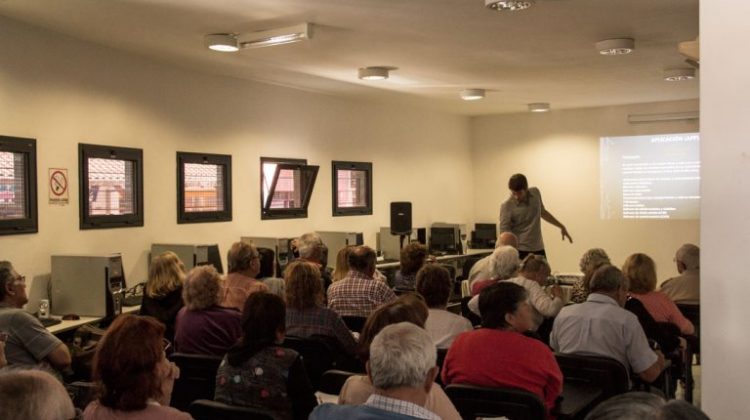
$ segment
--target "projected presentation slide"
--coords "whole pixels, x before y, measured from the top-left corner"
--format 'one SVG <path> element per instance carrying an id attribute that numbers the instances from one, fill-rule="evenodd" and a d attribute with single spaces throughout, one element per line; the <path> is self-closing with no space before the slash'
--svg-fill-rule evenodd
<path id="1" fill-rule="evenodd" d="M 601 203 L 600 214 L 602 219 L 699 219 L 699 184 L 700 178 L 699 133 L 682 133 L 677 134 L 618 137 L 600 137 L 600 173 Z"/>

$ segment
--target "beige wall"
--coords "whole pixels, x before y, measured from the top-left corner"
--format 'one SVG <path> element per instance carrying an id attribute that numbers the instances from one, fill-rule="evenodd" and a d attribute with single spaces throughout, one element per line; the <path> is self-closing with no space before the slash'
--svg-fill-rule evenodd
<path id="1" fill-rule="evenodd" d="M 366 242 L 375 245 L 375 231 L 389 224 L 389 201 L 413 201 L 415 226 L 436 222 L 468 220 L 473 214 L 468 118 L 392 105 L 369 103 L 230 79 L 196 74 L 2 20 L 0 29 L 0 119 L 0 134 L 37 139 L 39 200 L 39 234 L 0 237 L 0 259 L 10 259 L 22 273 L 42 279 L 50 269 L 50 254 L 122 252 L 129 284 L 146 279 L 147 252 L 152 242 L 219 243 L 223 254 L 239 236 L 295 236 L 310 230 L 364 231 Z M 77 144 L 81 142 L 135 147 L 144 149 L 145 227 L 80 231 L 78 215 Z M 179 150 L 233 155 L 233 222 L 176 225 L 175 152 Z M 305 158 L 321 167 L 307 219 L 261 222 L 259 208 L 259 156 Z M 331 217 L 331 160 L 373 161 L 375 210 L 373 216 Z M 71 180 L 70 205 L 63 207 L 48 205 L 47 169 L 68 168 Z M 42 288 L 40 280 L 31 292 L 38 298 Z"/>
<path id="2" fill-rule="evenodd" d="M 472 158 L 475 194 L 474 199 L 475 217 L 477 221 L 497 222 L 500 203 L 508 197 L 507 181 L 511 174 L 519 172 L 526 174 L 530 185 L 540 187 L 546 208 L 567 227 L 574 240 L 573 244 L 561 242 L 559 230 L 550 224 L 542 223 L 546 248 L 553 270 L 562 272 L 577 271 L 579 258 L 588 248 L 601 247 L 607 251 L 614 264 L 621 265 L 627 256 L 635 252 L 645 252 L 656 260 L 659 281 L 677 274 L 672 259 L 677 248 L 685 242 L 699 243 L 698 220 L 641 221 L 625 220 L 601 220 L 599 213 L 599 138 L 603 136 L 625 136 L 698 131 L 697 121 L 690 121 L 631 124 L 627 122 L 627 114 L 647 114 L 698 110 L 697 100 L 676 102 L 571 110 L 556 110 L 542 114 L 530 113 L 477 117 L 472 120 Z"/>

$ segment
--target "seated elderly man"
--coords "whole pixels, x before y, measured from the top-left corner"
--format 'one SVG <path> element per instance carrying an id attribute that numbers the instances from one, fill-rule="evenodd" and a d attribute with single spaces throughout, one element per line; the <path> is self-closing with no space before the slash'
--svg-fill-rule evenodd
<path id="1" fill-rule="evenodd" d="M 342 316 L 367 317 L 378 306 L 396 299 L 395 294 L 387 284 L 374 278 L 376 259 L 375 251 L 366 246 L 357 246 L 351 250 L 348 257 L 349 271 L 343 279 L 331 285 L 328 291 L 328 306 Z"/>
<path id="2" fill-rule="evenodd" d="M 324 291 L 327 291 L 332 282 L 331 273 L 327 268 L 328 248 L 317 233 L 312 232 L 304 234 L 297 239 L 296 244 L 299 255 L 299 260 L 314 264 L 320 270 Z"/>
<path id="3" fill-rule="evenodd" d="M 474 296 L 479 294 L 482 289 L 498 281 L 505 280 L 512 278 L 516 275 L 520 266 L 519 253 L 516 249 L 510 246 L 502 246 L 495 249 L 490 256 L 489 269 L 487 273 L 487 277 L 477 279 L 471 283 L 471 294 Z"/>
<path id="4" fill-rule="evenodd" d="M 621 271 L 614 266 L 604 265 L 595 271 L 589 284 L 590 293 L 585 303 L 564 307 L 555 320 L 550 339 L 550 346 L 559 353 L 601 356 L 612 358 L 618 361 L 646 382 L 652 382 L 657 379 L 664 367 L 664 356 L 659 350 L 652 351 L 637 316 L 623 308 L 627 299 L 628 284 Z"/>
<path id="5" fill-rule="evenodd" d="M 424 408 L 428 393 L 432 387 L 438 370 L 436 366 L 436 348 L 427 332 L 421 328 L 409 322 L 401 322 L 386 327 L 377 334 L 370 346 L 370 358 L 367 364 L 367 372 L 376 391 L 361 405 L 347 405 L 325 404 L 317 407 L 308 418 L 313 420 L 322 419 L 437 419 L 441 418 Z"/>
<path id="6" fill-rule="evenodd" d="M 677 251 L 675 257 L 678 273 L 681 275 L 668 279 L 662 283 L 660 290 L 675 302 L 688 301 L 699 301 L 700 297 L 700 272 L 699 268 L 700 250 L 698 246 L 691 244 L 683 244 Z"/>
<path id="7" fill-rule="evenodd" d="M 254 245 L 243 242 L 236 242 L 231 247 L 227 254 L 228 268 L 228 273 L 224 279 L 224 283 L 222 287 L 222 295 L 221 306 L 229 308 L 234 308 L 240 311 L 243 310 L 244 304 L 250 294 L 260 291 L 268 291 L 268 287 L 263 282 L 255 279 L 260 270 L 260 254 Z"/>
<path id="8" fill-rule="evenodd" d="M 468 280 L 472 283 L 476 280 L 486 279 L 490 276 L 489 272 L 490 268 L 491 255 L 488 255 L 475 263 L 472 267 L 469 273 Z M 517 249 L 518 243 L 518 239 L 516 235 L 510 232 L 502 232 L 499 236 L 496 243 L 496 248 L 503 246 L 510 246 Z"/>
<path id="9" fill-rule="evenodd" d="M 28 301 L 25 278 L 17 273 L 10 262 L 3 260 L 0 264 L 0 332 L 8 333 L 5 345 L 5 355 L 8 365 L 43 365 L 48 364 L 58 370 L 63 370 L 71 365 L 71 357 L 67 346 L 51 333 L 33 316 L 22 309 Z"/>
<path id="10" fill-rule="evenodd" d="M 0 373 L 0 416 L 5 420 L 24 420 L 33 419 L 56 420 L 68 420 L 76 417 L 76 412 L 73 404 L 65 388 L 52 374 L 39 370 L 12 370 Z"/>

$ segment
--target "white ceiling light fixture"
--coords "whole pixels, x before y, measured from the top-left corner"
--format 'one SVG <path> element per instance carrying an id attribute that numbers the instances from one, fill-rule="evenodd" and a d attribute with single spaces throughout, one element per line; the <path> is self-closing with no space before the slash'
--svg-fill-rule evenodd
<path id="1" fill-rule="evenodd" d="M 528 110 L 531 112 L 537 113 L 548 112 L 550 109 L 550 104 L 548 103 L 529 103 L 528 106 Z"/>
<path id="2" fill-rule="evenodd" d="M 485 6 L 490 9 L 498 11 L 515 11 L 527 9 L 531 7 L 535 2 L 532 0 L 485 0 Z"/>
<path id="3" fill-rule="evenodd" d="M 695 78 L 695 69 L 691 68 L 681 68 L 677 69 L 669 69 L 665 70 L 663 76 L 664 80 L 670 82 L 690 80 Z"/>
<path id="4" fill-rule="evenodd" d="M 371 67 L 363 67 L 358 69 L 358 75 L 359 79 L 366 80 L 386 80 L 389 76 L 389 71 L 396 68 L 381 66 L 373 66 Z"/>
<path id="5" fill-rule="evenodd" d="M 209 34 L 204 37 L 205 46 L 210 49 L 215 51 L 224 52 L 235 52 L 239 50 L 239 48 L 236 35 L 232 34 L 220 33 L 215 34 Z"/>
<path id="6" fill-rule="evenodd" d="M 614 38 L 600 41 L 595 44 L 595 46 L 599 53 L 603 55 L 622 55 L 631 53 L 635 47 L 634 40 L 631 38 Z"/>
<path id="7" fill-rule="evenodd" d="M 460 96 L 462 100 L 469 101 L 480 100 L 484 98 L 486 93 L 485 89 L 473 88 L 465 89 L 460 92 Z"/>
<path id="8" fill-rule="evenodd" d="M 241 48 L 256 48 L 270 46 L 281 45 L 308 40 L 312 38 L 311 24 L 307 23 L 302 23 L 296 25 L 285 27 L 248 33 L 238 36 L 238 43 Z"/>

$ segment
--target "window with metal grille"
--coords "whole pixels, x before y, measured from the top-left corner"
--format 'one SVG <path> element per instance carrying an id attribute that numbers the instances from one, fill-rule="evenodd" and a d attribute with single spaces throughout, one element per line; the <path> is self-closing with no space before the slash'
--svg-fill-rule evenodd
<path id="1" fill-rule="evenodd" d="M 368 162 L 354 162 L 332 161 L 332 182 L 333 216 L 372 215 L 372 163 Z"/>
<path id="2" fill-rule="evenodd" d="M 141 149 L 85 144 L 79 144 L 80 202 L 80 229 L 87 229 L 138 226 L 143 226 L 143 158 Z"/>
<path id="3" fill-rule="evenodd" d="M 34 233 L 38 231 L 36 164 L 36 140 L 30 139 L 4 136 L 0 136 L 0 235 L 28 233 Z"/>
<path id="4" fill-rule="evenodd" d="M 224 221 L 232 221 L 231 188 L 231 156 L 227 155 L 206 154 L 177 152 L 178 172 L 178 223 L 190 223 Z"/>
<path id="5" fill-rule="evenodd" d="M 278 158 L 269 158 L 261 157 L 261 219 L 298 218 L 307 217 L 307 210 L 319 167 L 305 164 L 307 160 Z"/>

